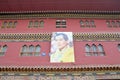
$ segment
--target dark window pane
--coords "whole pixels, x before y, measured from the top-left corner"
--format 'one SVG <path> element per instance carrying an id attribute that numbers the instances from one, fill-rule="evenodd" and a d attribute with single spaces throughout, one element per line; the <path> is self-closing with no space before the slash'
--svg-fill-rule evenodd
<path id="1" fill-rule="evenodd" d="M 44 27 L 44 21 L 40 21 L 40 27 Z"/>

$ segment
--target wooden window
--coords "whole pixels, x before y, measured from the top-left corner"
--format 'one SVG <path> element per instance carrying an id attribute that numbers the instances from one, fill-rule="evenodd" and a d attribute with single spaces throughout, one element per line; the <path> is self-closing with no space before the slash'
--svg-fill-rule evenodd
<path id="1" fill-rule="evenodd" d="M 36 21 L 29 21 L 29 26 L 27 27 L 32 28 L 44 27 L 44 21 L 43 20 L 39 21 L 38 20 Z"/>
<path id="2" fill-rule="evenodd" d="M 106 21 L 107 27 L 112 27 L 110 23 L 110 21 Z"/>
<path id="3" fill-rule="evenodd" d="M 17 23 L 17 21 L 4 21 L 4 23 L 3 23 L 1 28 L 15 28 Z"/>
<path id="4" fill-rule="evenodd" d="M 8 24 L 7 28 L 11 28 L 13 23 L 12 22 L 11 20 Z"/>
<path id="5" fill-rule="evenodd" d="M 27 46 L 25 44 L 22 48 L 22 52 L 26 52 L 25 53 L 27 52 Z"/>
<path id="6" fill-rule="evenodd" d="M 16 28 L 17 24 L 17 21 L 14 21 L 12 28 Z"/>
<path id="7" fill-rule="evenodd" d="M 61 21 L 60 20 L 56 20 L 56 28 L 61 28 Z"/>
<path id="8" fill-rule="evenodd" d="M 34 51 L 34 46 L 32 45 L 29 46 L 29 51 L 28 55 L 31 56 L 33 55 Z"/>
<path id="9" fill-rule="evenodd" d="M 34 27 L 38 28 L 39 24 L 39 22 L 37 21 L 34 22 Z"/>
<path id="10" fill-rule="evenodd" d="M 86 56 L 105 56 L 105 53 L 102 45 L 100 43 L 97 47 L 95 44 L 91 44 L 93 45 L 91 46 L 87 44 L 86 44 L 85 48 L 86 54 Z"/>
<path id="11" fill-rule="evenodd" d="M 84 23 L 83 20 L 80 20 L 80 26 L 83 27 L 84 27 Z"/>
<path id="12" fill-rule="evenodd" d="M 89 28 L 87 27 L 92 28 L 96 27 L 95 24 L 94 20 L 80 20 L 80 26 L 82 27 Z"/>
<path id="13" fill-rule="evenodd" d="M 95 24 L 94 20 L 92 20 L 91 19 L 90 24 L 92 27 L 96 27 Z"/>
<path id="14" fill-rule="evenodd" d="M 40 21 L 40 27 L 44 27 L 44 21 Z"/>
<path id="15" fill-rule="evenodd" d="M 34 56 L 39 56 L 40 55 L 40 51 L 41 49 L 39 45 L 38 44 L 35 48 L 35 51 Z"/>
<path id="16" fill-rule="evenodd" d="M 0 48 L 0 56 L 4 56 L 7 50 L 7 45 L 4 45 L 4 46 Z"/>
<path id="17" fill-rule="evenodd" d="M 111 23 L 113 27 L 117 27 L 116 24 L 115 20 L 114 22 L 113 20 Z"/>
<path id="18" fill-rule="evenodd" d="M 4 21 L 1 28 L 6 28 L 7 26 L 7 21 Z"/>
<path id="19" fill-rule="evenodd" d="M 56 20 L 56 28 L 66 28 L 66 20 Z"/>
<path id="20" fill-rule="evenodd" d="M 85 47 L 86 55 L 87 56 L 91 56 L 90 47 L 87 43 Z"/>
<path id="21" fill-rule="evenodd" d="M 116 24 L 119 28 L 120 26 L 120 21 L 116 21 Z"/>
<path id="22" fill-rule="evenodd" d="M 33 21 L 29 21 L 29 27 L 28 25 L 29 28 L 33 27 Z"/>
<path id="23" fill-rule="evenodd" d="M 22 49 L 21 56 L 27 56 L 28 54 L 28 49 L 27 45 L 23 45 L 25 46 L 22 46 Z"/>
<path id="24" fill-rule="evenodd" d="M 56 25 L 60 25 L 61 24 L 61 20 L 56 20 Z"/>
<path id="25" fill-rule="evenodd" d="M 98 56 L 97 49 L 96 45 L 94 43 L 91 48 L 92 50 L 92 55 L 97 56 Z"/>
<path id="26" fill-rule="evenodd" d="M 107 27 L 114 28 L 120 28 L 120 21 L 118 20 L 114 20 L 110 21 L 112 20 L 108 20 L 106 21 Z"/>
<path id="27" fill-rule="evenodd" d="M 2 48 L 1 52 L 5 53 L 7 50 L 7 45 L 4 45 Z"/>
<path id="28" fill-rule="evenodd" d="M 4 28 L 7 27 L 7 23 L 6 20 L 3 24 Z"/>
<path id="29" fill-rule="evenodd" d="M 86 23 L 86 27 L 90 27 L 89 21 L 87 20 L 84 22 Z"/>
<path id="30" fill-rule="evenodd" d="M 62 20 L 61 22 L 62 28 L 66 28 L 66 20 Z"/>
<path id="31" fill-rule="evenodd" d="M 23 45 L 25 46 L 22 46 L 21 56 L 40 56 L 40 52 L 41 48 L 40 45 L 35 45 L 37 46 L 31 45 L 28 47 L 27 45 Z"/>
<path id="32" fill-rule="evenodd" d="M 98 51 L 100 56 L 105 56 L 105 53 L 102 45 L 100 43 L 98 46 Z"/>

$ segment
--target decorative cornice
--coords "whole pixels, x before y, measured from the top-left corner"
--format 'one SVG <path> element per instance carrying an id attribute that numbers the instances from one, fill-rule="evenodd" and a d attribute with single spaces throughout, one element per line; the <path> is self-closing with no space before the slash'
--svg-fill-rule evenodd
<path id="1" fill-rule="evenodd" d="M 34 33 L 11 33 L 7 34 L 9 33 L 4 34 L 6 33 L 1 33 L 0 36 L 0 42 L 5 42 L 9 41 L 7 42 L 18 41 L 51 41 L 51 35 L 53 34 L 49 33 L 45 32 L 47 33 L 38 33 L 40 34 Z M 74 41 L 120 41 L 120 33 L 119 32 L 117 33 L 83 33 L 77 32 L 79 33 L 74 33 L 73 36 Z"/>
<path id="2" fill-rule="evenodd" d="M 61 65 L 57 66 L 51 65 L 47 66 L 43 65 L 44 66 L 0 66 L 0 72 L 57 72 L 55 73 L 60 72 L 78 72 L 82 73 L 83 72 L 111 72 L 115 71 L 116 72 L 120 72 L 120 65 L 74 65 L 74 66 L 72 65 L 60 66 Z"/>
<path id="3" fill-rule="evenodd" d="M 120 11 L 86 11 L 88 10 L 80 11 L 69 11 L 65 10 L 67 11 L 39 11 L 33 12 L 35 11 L 30 11 L 26 12 L 28 11 L 24 12 L 0 12 L 0 19 L 23 19 L 38 18 L 89 18 L 93 19 L 97 18 L 102 19 L 120 19 Z"/>
<path id="4" fill-rule="evenodd" d="M 54 13 L 58 14 L 60 13 L 64 13 L 71 14 L 69 13 L 77 14 L 75 13 L 82 14 L 86 14 L 84 13 L 89 14 L 120 14 L 120 11 L 116 10 L 43 10 L 39 11 L 1 11 L 0 14 L 30 14 L 37 13 L 41 14 L 50 13 Z"/>

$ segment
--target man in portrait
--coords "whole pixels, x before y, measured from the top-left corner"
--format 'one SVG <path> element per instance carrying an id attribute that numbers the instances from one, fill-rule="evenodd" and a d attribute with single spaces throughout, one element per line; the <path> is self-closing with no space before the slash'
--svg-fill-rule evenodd
<path id="1" fill-rule="evenodd" d="M 74 62 L 74 52 L 73 41 L 72 32 L 57 32 L 53 34 L 52 39 L 51 50 L 51 54 L 50 58 L 51 62 Z"/>

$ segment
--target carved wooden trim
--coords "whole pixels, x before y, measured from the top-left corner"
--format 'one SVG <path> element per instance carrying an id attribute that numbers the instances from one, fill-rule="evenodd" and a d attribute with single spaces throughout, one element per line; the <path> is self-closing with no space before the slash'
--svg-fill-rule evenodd
<path id="1" fill-rule="evenodd" d="M 112 65 L 108 66 L 76 66 L 70 65 L 72 66 L 3 66 L 5 67 L 1 66 L 0 67 L 0 72 L 57 72 L 55 73 L 62 72 L 81 72 L 79 73 L 88 72 L 114 72 L 112 71 L 116 72 L 119 72 L 120 70 L 120 66 L 119 65 L 115 66 L 114 65 L 110 66 Z"/>
<path id="2" fill-rule="evenodd" d="M 10 41 L 10 42 L 15 41 L 51 41 L 51 35 L 53 34 L 49 33 L 38 33 L 40 34 L 34 33 L 26 33 L 28 34 L 22 33 L 12 33 L 8 34 L 2 33 L 0 35 L 0 40 L 1 42 Z M 73 36 L 74 41 L 120 41 L 120 33 L 83 33 L 77 32 L 79 33 L 74 33 Z"/>
<path id="3" fill-rule="evenodd" d="M 93 14 L 87 13 L 28 13 L 24 14 L 20 13 L 15 13 L 17 14 L 12 15 L 14 14 L 4 14 L 0 15 L 0 19 L 23 19 L 38 18 L 83 18 L 98 19 L 98 18 L 101 19 L 120 19 L 120 13 L 114 14 L 100 14 L 102 13 L 98 14 L 92 13 Z"/>

